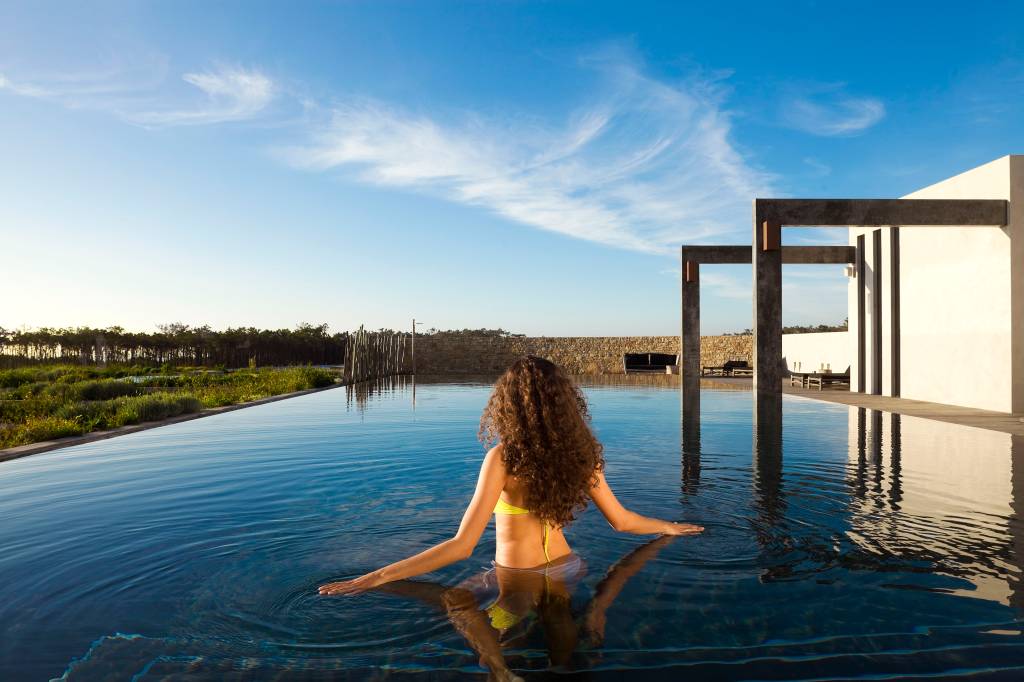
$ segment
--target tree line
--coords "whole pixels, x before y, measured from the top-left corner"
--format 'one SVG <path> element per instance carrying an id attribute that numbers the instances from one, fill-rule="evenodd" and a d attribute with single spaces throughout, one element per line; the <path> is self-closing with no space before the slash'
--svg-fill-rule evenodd
<path id="1" fill-rule="evenodd" d="M 848 318 L 844 318 L 843 322 L 839 324 L 833 325 L 820 324 L 816 325 L 804 325 L 782 326 L 782 334 L 818 333 L 844 331 L 848 331 Z M 740 332 L 726 332 L 724 336 L 741 336 L 752 335 L 753 331 L 750 327 Z"/>
<path id="2" fill-rule="evenodd" d="M 44 328 L 32 330 L 0 330 L 0 366 L 13 367 L 29 364 L 63 362 L 89 364 L 121 363 L 126 364 L 242 367 L 251 365 L 342 364 L 350 337 L 347 332 L 331 333 L 327 325 L 300 324 L 294 329 L 267 330 L 250 327 L 229 328 L 222 331 L 213 330 L 207 325 L 196 327 L 177 323 L 158 326 L 157 332 L 130 332 L 118 326 L 103 328 L 84 327 Z"/>
<path id="3" fill-rule="evenodd" d="M 175 323 L 157 326 L 157 332 L 131 332 L 119 326 L 101 328 L 78 327 L 7 330 L 0 326 L 0 366 L 9 368 L 41 363 L 107 364 L 198 366 L 216 367 L 273 366 L 303 364 L 343 364 L 353 336 L 348 332 L 330 332 L 327 324 L 300 324 L 294 329 L 273 330 L 242 327 L 214 330 L 209 325 L 197 326 Z M 499 329 L 438 330 L 431 328 L 425 335 L 446 337 L 479 336 L 514 337 L 523 335 Z M 409 332 L 382 329 L 371 334 L 407 336 Z"/>

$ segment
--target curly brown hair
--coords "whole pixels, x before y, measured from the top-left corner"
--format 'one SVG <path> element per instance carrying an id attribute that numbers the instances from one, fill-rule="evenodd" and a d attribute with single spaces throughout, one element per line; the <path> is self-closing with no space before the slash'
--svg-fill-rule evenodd
<path id="1" fill-rule="evenodd" d="M 497 440 L 502 444 L 502 456 L 507 472 L 524 482 L 525 506 L 541 520 L 558 527 L 568 524 L 586 507 L 589 491 L 597 482 L 598 475 L 604 468 L 603 447 L 591 432 L 589 409 L 581 390 L 557 365 L 541 357 L 527 356 L 516 361 L 498 380 L 481 418 L 479 438 L 488 447 Z"/>

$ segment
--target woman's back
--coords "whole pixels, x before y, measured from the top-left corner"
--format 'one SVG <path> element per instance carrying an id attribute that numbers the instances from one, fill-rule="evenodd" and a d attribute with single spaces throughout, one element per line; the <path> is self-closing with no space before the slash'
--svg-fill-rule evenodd
<path id="1" fill-rule="evenodd" d="M 543 568 L 547 563 L 555 561 L 572 552 L 560 528 L 545 524 L 527 509 L 525 486 L 518 478 L 509 476 L 495 508 L 496 546 L 495 562 L 502 566 L 513 568 Z"/>

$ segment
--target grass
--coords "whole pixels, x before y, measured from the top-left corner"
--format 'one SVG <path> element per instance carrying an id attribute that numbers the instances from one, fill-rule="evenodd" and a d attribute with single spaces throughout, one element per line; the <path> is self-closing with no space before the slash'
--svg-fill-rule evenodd
<path id="1" fill-rule="evenodd" d="M 128 366 L 97 368 L 66 365 L 51 365 L 0 371 L 0 448 L 4 448 L 198 412 L 204 409 L 249 402 L 276 395 L 331 385 L 335 380 L 334 375 L 326 370 L 309 367 L 228 371 L 190 370 L 171 375 L 159 368 Z"/>

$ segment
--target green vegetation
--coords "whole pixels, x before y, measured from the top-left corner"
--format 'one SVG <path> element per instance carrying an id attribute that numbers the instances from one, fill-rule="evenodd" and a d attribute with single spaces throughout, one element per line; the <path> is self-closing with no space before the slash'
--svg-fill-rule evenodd
<path id="1" fill-rule="evenodd" d="M 251 369 L 234 371 L 186 369 L 172 374 L 169 367 L 120 366 L 88 367 L 69 365 L 39 365 L 32 367 L 0 371 L 0 448 L 8 447 L 198 412 L 203 409 L 248 402 L 275 395 L 332 385 L 336 376 L 326 370 L 306 366 L 277 369 Z"/>

